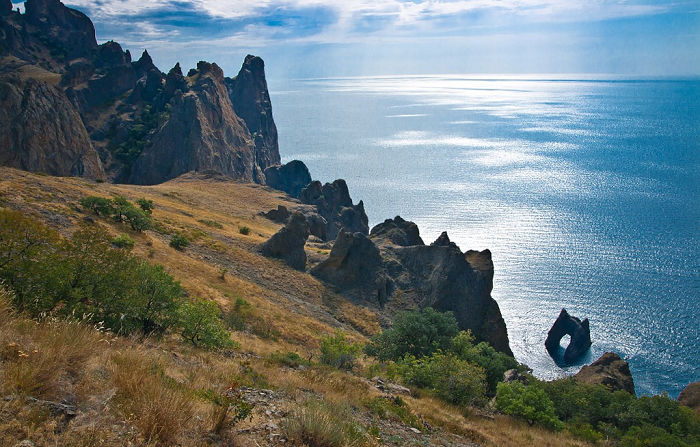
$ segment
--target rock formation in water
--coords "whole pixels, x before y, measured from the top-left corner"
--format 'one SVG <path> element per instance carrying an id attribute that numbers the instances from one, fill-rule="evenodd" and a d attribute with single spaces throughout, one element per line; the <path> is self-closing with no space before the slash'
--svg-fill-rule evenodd
<path id="1" fill-rule="evenodd" d="M 298 160 L 293 160 L 283 165 L 276 165 L 268 167 L 264 172 L 265 176 L 265 181 L 267 185 L 275 189 L 285 192 L 294 198 L 298 197 L 300 193 L 312 180 L 309 170 L 303 162 Z"/>
<path id="2" fill-rule="evenodd" d="M 679 404 L 683 405 L 695 410 L 698 413 L 700 413 L 700 381 L 691 383 L 682 390 L 677 399 Z"/>
<path id="3" fill-rule="evenodd" d="M 604 385 L 612 391 L 623 390 L 635 396 L 635 390 L 633 378 L 630 371 L 628 362 L 624 361 L 618 354 L 610 352 L 606 352 L 597 360 L 591 364 L 583 367 L 574 377 L 576 381 L 595 385 L 600 384 Z"/>
<path id="4" fill-rule="evenodd" d="M 266 256 L 281 259 L 291 267 L 297 270 L 305 271 L 307 257 L 304 248 L 307 239 L 309 235 L 309 231 L 305 216 L 298 212 L 294 212 L 289 219 L 285 226 L 276 233 L 267 241 L 260 246 L 261 253 Z"/>
<path id="5" fill-rule="evenodd" d="M 21 92 L 21 101 L 35 101 L 37 97 L 24 97 L 37 89 L 28 79 L 49 83 L 43 90 L 53 89 L 41 107 L 46 116 L 68 117 L 66 107 L 73 108 L 70 126 L 34 123 L 30 133 L 44 126 L 54 144 L 43 147 L 35 144 L 39 139 L 18 140 L 17 130 L 3 133 L 2 162 L 26 169 L 48 169 L 49 174 L 105 177 L 103 173 L 95 174 L 83 143 L 84 135 L 101 160 L 108 178 L 115 181 L 143 184 L 159 183 L 189 171 L 217 171 L 230 178 L 265 183 L 263 170 L 280 162 L 275 128 L 262 60 L 254 56 L 247 56 L 236 78 L 225 78 L 221 69 L 214 64 L 201 62 L 184 77 L 178 64 L 167 76 L 158 70 L 146 50 L 137 62 L 116 41 L 97 45 L 93 23 L 82 13 L 65 6 L 58 0 L 27 0 L 25 15 L 12 11 L 12 4 L 4 0 L 0 9 L 0 81 L 3 91 Z M 13 128 L 11 110 L 1 116 L 0 129 Z M 17 79 L 33 89 L 17 89 Z M 79 133 L 81 141 L 76 147 L 66 147 L 74 142 Z M 32 163 L 15 161 L 27 159 L 28 153 Z M 74 158 L 79 153 L 83 161 Z"/>
<path id="6" fill-rule="evenodd" d="M 574 361 L 585 353 L 591 346 L 590 329 L 588 319 L 581 320 L 568 314 L 566 310 L 562 309 L 557 319 L 548 333 L 545 345 L 550 353 L 554 352 L 558 349 L 561 339 L 566 335 L 570 335 L 570 342 L 565 351 L 564 356 L 564 360 L 568 363 Z"/>

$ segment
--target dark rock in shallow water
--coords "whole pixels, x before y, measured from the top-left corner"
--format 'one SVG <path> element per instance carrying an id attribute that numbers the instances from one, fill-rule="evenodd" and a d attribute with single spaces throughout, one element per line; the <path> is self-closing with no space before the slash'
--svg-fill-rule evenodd
<path id="1" fill-rule="evenodd" d="M 276 165 L 266 168 L 264 172 L 266 185 L 278 190 L 283 191 L 295 198 L 298 197 L 300 192 L 312 181 L 311 176 L 305 164 L 298 160 L 293 160 L 283 165 Z"/>
<path id="2" fill-rule="evenodd" d="M 681 392 L 678 397 L 678 403 L 693 409 L 698 413 L 700 413 L 700 381 L 691 383 L 685 388 Z"/>
<path id="3" fill-rule="evenodd" d="M 607 386 L 612 391 L 623 390 L 635 396 L 635 390 L 633 378 L 630 371 L 628 362 L 624 361 L 617 353 L 607 352 L 590 365 L 584 366 L 574 377 L 575 381 L 591 384 L 601 384 Z"/>
<path id="4" fill-rule="evenodd" d="M 568 312 L 563 308 L 559 316 L 548 333 L 545 345 L 550 353 L 554 352 L 559 347 L 561 339 L 568 334 L 571 338 L 569 345 L 566 349 L 564 355 L 564 360 L 568 363 L 574 361 L 586 352 L 592 344 L 590 336 L 590 331 L 588 319 L 581 320 L 568 314 Z"/>
<path id="5" fill-rule="evenodd" d="M 399 215 L 393 219 L 388 219 L 371 229 L 370 238 L 376 241 L 388 241 L 395 245 L 402 246 L 425 245 L 420 236 L 418 227 L 415 223 L 402 219 Z"/>
<path id="6" fill-rule="evenodd" d="M 269 240 L 262 244 L 261 249 L 262 254 L 268 257 L 279 258 L 293 268 L 302 271 L 306 268 L 306 255 L 304 248 L 307 239 L 309 235 L 309 231 L 306 219 L 302 213 L 294 212 L 285 226 L 272 236 Z"/>
<path id="7" fill-rule="evenodd" d="M 361 233 L 349 233 L 341 229 L 332 248 L 329 258 L 314 268 L 311 273 L 321 279 L 336 286 L 347 295 L 353 298 L 368 300 L 375 304 L 384 305 L 391 290 L 391 284 L 384 271 L 382 258 L 378 248 L 368 237 Z"/>

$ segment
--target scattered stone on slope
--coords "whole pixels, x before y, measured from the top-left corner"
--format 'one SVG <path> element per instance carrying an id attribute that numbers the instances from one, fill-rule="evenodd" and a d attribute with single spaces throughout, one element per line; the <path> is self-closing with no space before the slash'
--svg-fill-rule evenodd
<path id="1" fill-rule="evenodd" d="M 298 212 L 294 212 L 289 219 L 286 225 L 276 233 L 267 241 L 261 245 L 261 251 L 263 255 L 270 257 L 281 259 L 291 267 L 304 272 L 306 265 L 306 255 L 304 248 L 307 239 L 309 235 L 309 229 L 304 215 Z"/>
<path id="2" fill-rule="evenodd" d="M 606 386 L 613 391 L 623 390 L 635 396 L 635 390 L 633 378 L 630 371 L 628 362 L 624 361 L 618 354 L 611 352 L 606 352 L 597 360 L 591 364 L 583 367 L 573 378 L 579 382 L 591 384 L 601 384 Z"/>
<path id="3" fill-rule="evenodd" d="M 278 190 L 285 192 L 294 198 L 298 197 L 300 193 L 312 180 L 308 169 L 302 161 L 297 160 L 293 160 L 283 165 L 275 165 L 267 167 L 264 172 L 266 185 Z"/>
<path id="4" fill-rule="evenodd" d="M 588 319 L 581 320 L 575 317 L 569 315 L 566 309 L 562 309 L 557 319 L 549 331 L 545 344 L 546 347 L 551 354 L 559 348 L 561 339 L 567 334 L 571 337 L 570 342 L 565 351 L 564 356 L 565 362 L 570 363 L 584 354 L 591 346 L 590 329 Z"/>

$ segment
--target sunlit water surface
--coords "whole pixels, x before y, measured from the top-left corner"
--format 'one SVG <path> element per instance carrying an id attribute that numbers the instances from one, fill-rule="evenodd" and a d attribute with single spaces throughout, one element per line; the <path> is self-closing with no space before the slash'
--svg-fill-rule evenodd
<path id="1" fill-rule="evenodd" d="M 515 358 L 531 366 L 537 376 L 546 379 L 569 375 L 607 351 L 616 351 L 630 362 L 638 394 L 667 391 L 674 397 L 690 381 L 700 380 L 700 199 L 700 81 L 580 81 L 447 77 L 399 77 L 269 82 L 283 161 L 303 159 L 316 180 L 346 179 L 354 201 L 364 200 L 371 226 L 397 215 L 417 223 L 427 244 L 445 230 L 462 249 L 491 249 L 496 268 L 493 295 L 501 306 Z M 573 366 L 558 366 L 543 347 L 546 334 L 563 306 L 573 315 L 590 319 L 593 343 L 590 354 Z"/>

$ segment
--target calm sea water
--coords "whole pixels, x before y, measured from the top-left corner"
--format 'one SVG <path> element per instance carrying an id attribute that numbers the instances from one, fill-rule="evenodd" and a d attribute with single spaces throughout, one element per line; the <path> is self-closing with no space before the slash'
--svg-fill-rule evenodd
<path id="1" fill-rule="evenodd" d="M 303 159 L 315 178 L 324 181 L 346 178 L 354 201 L 364 200 L 371 226 L 397 215 L 417 223 L 427 244 L 445 230 L 462 249 L 491 249 L 495 266 L 494 295 L 504 316 L 515 357 L 532 367 L 537 376 L 547 379 L 572 374 L 607 351 L 616 351 L 630 362 L 638 394 L 667 392 L 675 397 L 688 382 L 700 380 L 700 85 L 699 81 L 576 81 L 494 78 L 441 77 L 393 77 L 269 82 L 283 160 Z M 590 354 L 577 365 L 561 366 L 551 359 L 544 347 L 545 336 L 563 306 L 573 315 L 590 319 L 593 343 Z"/>

